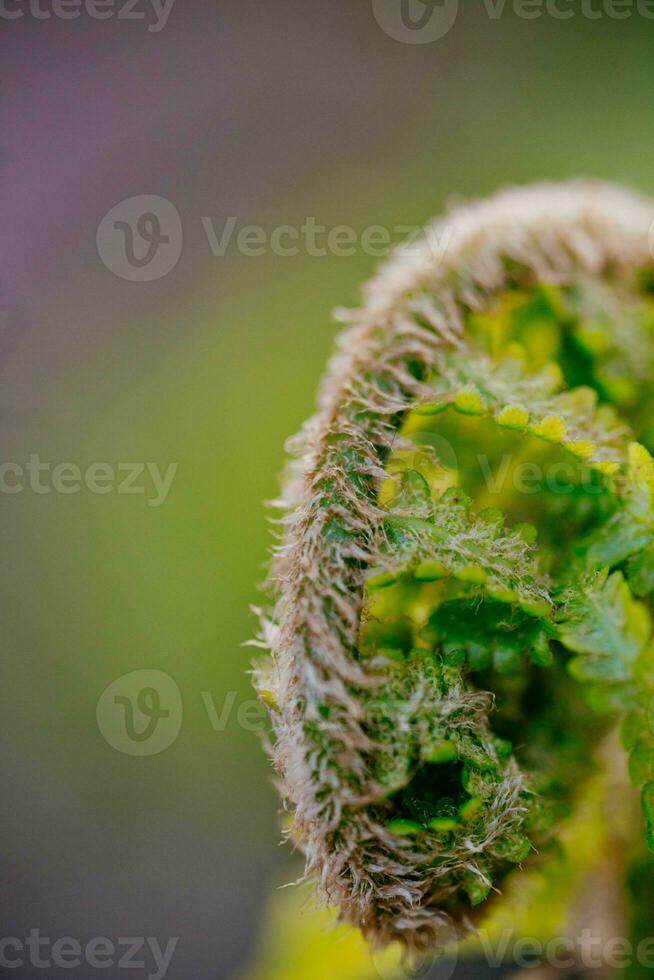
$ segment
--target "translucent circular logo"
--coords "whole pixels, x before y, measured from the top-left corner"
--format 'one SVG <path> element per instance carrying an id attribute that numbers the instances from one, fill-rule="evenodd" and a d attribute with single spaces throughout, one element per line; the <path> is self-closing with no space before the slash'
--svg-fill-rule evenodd
<path id="1" fill-rule="evenodd" d="M 438 467 L 452 475 L 452 484 L 454 486 L 458 477 L 459 465 L 457 455 L 452 443 L 446 438 L 435 432 L 429 432 L 429 443 L 434 452 Z"/>
<path id="2" fill-rule="evenodd" d="M 114 206 L 102 219 L 97 229 L 96 243 L 99 256 L 108 269 L 121 278 L 136 282 L 145 282 L 157 280 L 168 274 L 176 265 L 182 252 L 183 236 L 181 218 L 173 204 L 164 198 L 153 195 L 139 195 L 125 200 Z"/>
<path id="3" fill-rule="evenodd" d="M 384 32 L 393 39 L 408 44 L 422 44 L 431 43 L 445 36 L 453 27 L 457 17 L 459 0 L 372 0 L 372 7 L 375 18 Z"/>
<path id="4" fill-rule="evenodd" d="M 158 670 L 142 669 L 123 675 L 111 683 L 101 695 L 97 703 L 96 716 L 99 729 L 106 741 L 119 752 L 134 756 L 147 756 L 161 753 L 175 741 L 181 729 L 183 714 L 181 694 L 176 682 L 167 674 Z"/>
<path id="5" fill-rule="evenodd" d="M 458 960 L 456 934 L 454 928 L 446 925 L 438 935 L 436 948 L 432 951 L 426 952 L 416 957 L 409 958 L 398 945 L 385 950 L 372 952 L 371 956 L 376 975 L 382 980 L 426 980 L 431 975 L 436 980 L 451 980 L 455 973 Z"/>
<path id="6" fill-rule="evenodd" d="M 427 476 L 430 484 L 432 495 L 438 497 L 448 489 L 459 485 L 459 464 L 457 455 L 451 442 L 445 437 L 434 431 L 435 424 L 431 419 L 427 418 L 422 421 L 422 428 L 416 440 L 416 448 L 409 451 L 405 459 L 408 467 L 418 470 Z"/>

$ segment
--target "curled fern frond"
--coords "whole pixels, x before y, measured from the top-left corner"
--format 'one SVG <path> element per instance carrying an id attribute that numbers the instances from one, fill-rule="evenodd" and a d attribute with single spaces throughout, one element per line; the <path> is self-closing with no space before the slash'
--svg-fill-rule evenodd
<path id="1" fill-rule="evenodd" d="M 650 836 L 654 841 L 654 735 L 648 714 L 654 683 L 651 599 L 654 592 L 654 398 L 649 380 L 654 361 L 654 276 L 648 242 L 654 205 L 617 187 L 579 182 L 509 191 L 487 202 L 460 208 L 432 227 L 419 247 L 399 252 L 367 287 L 363 309 L 342 315 L 348 322 L 322 388 L 318 412 L 290 447 L 295 459 L 284 489 L 284 536 L 271 572 L 276 602 L 262 626 L 271 654 L 257 669 L 257 685 L 271 713 L 274 731 L 273 757 L 283 798 L 293 814 L 291 836 L 307 856 L 307 869 L 342 915 L 378 945 L 399 940 L 413 953 L 433 946 L 445 924 L 466 928 L 478 922 L 515 868 L 545 859 L 585 782 L 594 776 L 594 752 L 621 716 L 633 783 L 641 787 Z M 431 247 L 435 238 L 449 243 L 438 257 Z"/>

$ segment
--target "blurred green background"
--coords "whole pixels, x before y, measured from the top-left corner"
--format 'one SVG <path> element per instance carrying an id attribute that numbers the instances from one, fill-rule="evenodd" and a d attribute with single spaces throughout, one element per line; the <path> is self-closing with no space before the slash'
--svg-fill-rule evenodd
<path id="1" fill-rule="evenodd" d="M 634 14 L 630 19 L 519 19 L 509 7 L 494 21 L 481 3 L 463 3 L 451 32 L 434 43 L 409 46 L 383 33 L 368 2 L 177 2 L 163 31 L 148 33 L 146 21 L 22 17 L 2 24 L 5 101 L 3 111 L 4 212 L 9 221 L 0 271 L 2 460 L 24 463 L 32 453 L 53 464 L 140 461 L 179 465 L 170 495 L 160 508 L 149 508 L 143 495 L 2 493 L 3 683 L 3 935 L 25 937 L 32 927 L 51 937 L 177 936 L 180 940 L 167 977 L 200 980 L 241 975 L 256 948 L 263 910 L 276 885 L 297 875 L 300 864 L 279 842 L 276 799 L 258 737 L 237 719 L 237 709 L 252 698 L 247 671 L 252 652 L 241 647 L 256 627 L 248 607 L 257 601 L 271 539 L 262 500 L 275 496 L 284 440 L 312 410 L 315 390 L 335 335 L 330 309 L 357 302 L 360 283 L 379 261 L 357 249 L 353 256 L 245 256 L 232 244 L 224 257 L 212 256 L 201 219 L 210 217 L 219 233 L 228 217 L 271 230 L 313 218 L 326 228 L 418 225 L 456 198 L 485 195 L 501 185 L 584 173 L 654 190 L 651 155 L 654 126 L 654 23 Z M 159 194 L 175 204 L 183 222 L 184 248 L 175 270 L 155 282 L 128 282 L 112 274 L 99 260 L 94 237 L 102 216 L 122 199 L 141 194 Z M 134 758 L 107 744 L 96 724 L 96 704 L 106 686 L 126 673 L 145 668 L 165 671 L 180 688 L 185 716 L 177 739 L 160 754 Z M 233 709 L 218 732 L 207 714 L 206 699 Z M 11 976 L 45 975 L 25 963 Z"/>

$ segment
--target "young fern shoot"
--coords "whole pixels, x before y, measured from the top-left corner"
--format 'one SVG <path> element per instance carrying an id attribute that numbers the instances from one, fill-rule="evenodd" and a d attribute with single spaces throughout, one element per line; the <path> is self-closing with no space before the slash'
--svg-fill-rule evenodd
<path id="1" fill-rule="evenodd" d="M 400 940 L 411 953 L 433 948 L 445 928 L 465 931 L 481 921 L 511 876 L 546 858 L 595 768 L 599 748 L 618 723 L 633 783 L 642 793 L 644 832 L 654 846 L 654 732 L 648 717 L 654 689 L 654 459 L 654 264 L 648 243 L 654 204 L 619 188 L 589 181 L 510 190 L 486 202 L 459 208 L 432 226 L 422 242 L 398 252 L 366 287 L 363 308 L 340 315 L 348 322 L 323 384 L 318 409 L 292 446 L 294 461 L 283 491 L 284 534 L 271 571 L 276 604 L 264 617 L 263 634 L 271 655 L 257 665 L 256 684 L 274 723 L 273 757 L 282 795 L 293 816 L 290 834 L 330 903 L 377 946 Z"/>

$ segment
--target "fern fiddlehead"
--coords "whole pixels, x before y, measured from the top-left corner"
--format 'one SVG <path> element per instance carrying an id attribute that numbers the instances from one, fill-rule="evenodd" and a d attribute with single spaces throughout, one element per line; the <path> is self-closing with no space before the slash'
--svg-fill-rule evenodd
<path id="1" fill-rule="evenodd" d="M 378 944 L 399 940 L 412 952 L 431 947 L 445 924 L 477 922 L 514 868 L 544 857 L 593 770 L 593 753 L 619 718 L 632 781 L 641 790 L 648 837 L 654 844 L 654 738 L 648 714 L 654 686 L 651 598 L 654 591 L 654 400 L 649 381 L 654 363 L 654 272 L 647 241 L 654 205 L 619 189 L 599 184 L 576 183 L 506 192 L 491 201 L 460 209 L 431 230 L 418 250 L 399 252 L 368 287 L 363 308 L 351 314 L 323 387 L 318 411 L 292 447 L 296 461 L 284 488 L 284 536 L 272 570 L 277 603 L 263 623 L 271 656 L 257 667 L 257 687 L 270 710 L 275 736 L 273 754 L 284 798 L 293 810 L 292 836 L 307 856 L 307 868 L 347 920 Z M 448 248 L 437 259 L 429 245 L 447 231 Z"/>

